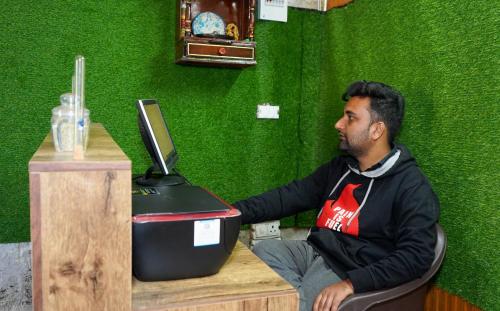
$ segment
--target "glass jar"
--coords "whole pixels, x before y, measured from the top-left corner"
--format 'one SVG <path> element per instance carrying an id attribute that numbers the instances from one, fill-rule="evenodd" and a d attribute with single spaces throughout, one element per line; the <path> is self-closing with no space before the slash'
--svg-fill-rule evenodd
<path id="1" fill-rule="evenodd" d="M 74 117 L 75 111 L 74 112 L 73 93 L 66 93 L 60 96 L 60 101 L 61 105 L 52 109 L 52 116 L 51 120 L 52 128 L 52 135 L 55 149 L 59 152 L 73 151 L 75 133 L 74 129 L 75 123 Z M 86 149 L 88 142 L 88 136 L 90 124 L 90 119 L 89 117 L 90 113 L 88 109 L 84 109 L 83 131 L 84 141 L 84 150 Z"/>

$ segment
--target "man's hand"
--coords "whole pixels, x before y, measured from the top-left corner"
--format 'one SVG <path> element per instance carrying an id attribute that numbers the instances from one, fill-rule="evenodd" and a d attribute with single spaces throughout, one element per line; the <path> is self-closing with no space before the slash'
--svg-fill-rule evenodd
<path id="1" fill-rule="evenodd" d="M 331 285 L 324 288 L 316 298 L 313 308 L 313 311 L 337 311 L 340 304 L 343 300 L 354 292 L 351 282 L 348 279 Z"/>

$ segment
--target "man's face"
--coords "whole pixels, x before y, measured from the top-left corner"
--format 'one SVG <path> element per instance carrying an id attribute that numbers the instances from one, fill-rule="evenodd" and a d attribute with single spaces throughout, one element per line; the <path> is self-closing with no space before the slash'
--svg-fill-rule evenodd
<path id="1" fill-rule="evenodd" d="M 370 132 L 371 119 L 370 112 L 370 97 L 360 97 L 356 96 L 349 99 L 344 108 L 344 115 L 336 122 L 335 127 L 338 131 L 340 140 L 339 148 L 344 151 L 355 157 L 363 156 L 368 150 L 371 145 Z"/>

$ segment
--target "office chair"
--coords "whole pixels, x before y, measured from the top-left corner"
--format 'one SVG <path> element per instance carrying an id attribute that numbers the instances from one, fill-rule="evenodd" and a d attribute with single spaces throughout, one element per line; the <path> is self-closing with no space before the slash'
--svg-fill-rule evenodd
<path id="1" fill-rule="evenodd" d="M 435 257 L 429 270 L 420 278 L 397 286 L 392 288 L 367 292 L 358 294 L 354 294 L 345 299 L 339 307 L 339 311 L 398 311 L 402 310 L 407 311 L 420 311 L 424 310 L 425 301 L 429 280 L 435 275 L 442 263 L 445 254 L 447 243 L 446 236 L 440 225 L 436 223 L 437 239 L 435 249 Z"/>

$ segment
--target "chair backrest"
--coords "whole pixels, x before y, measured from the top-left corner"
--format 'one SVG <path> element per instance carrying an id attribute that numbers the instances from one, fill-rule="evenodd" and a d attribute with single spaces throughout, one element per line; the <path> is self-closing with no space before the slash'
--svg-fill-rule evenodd
<path id="1" fill-rule="evenodd" d="M 418 289 L 427 284 L 427 283 L 435 274 L 439 269 L 444 258 L 447 244 L 446 236 L 440 225 L 436 223 L 436 228 L 437 238 L 435 248 L 435 256 L 430 268 L 422 277 L 395 287 L 386 289 L 351 295 L 343 301 L 339 307 L 339 311 L 355 311 L 368 310 L 368 308 L 377 304 L 404 296 Z"/>

